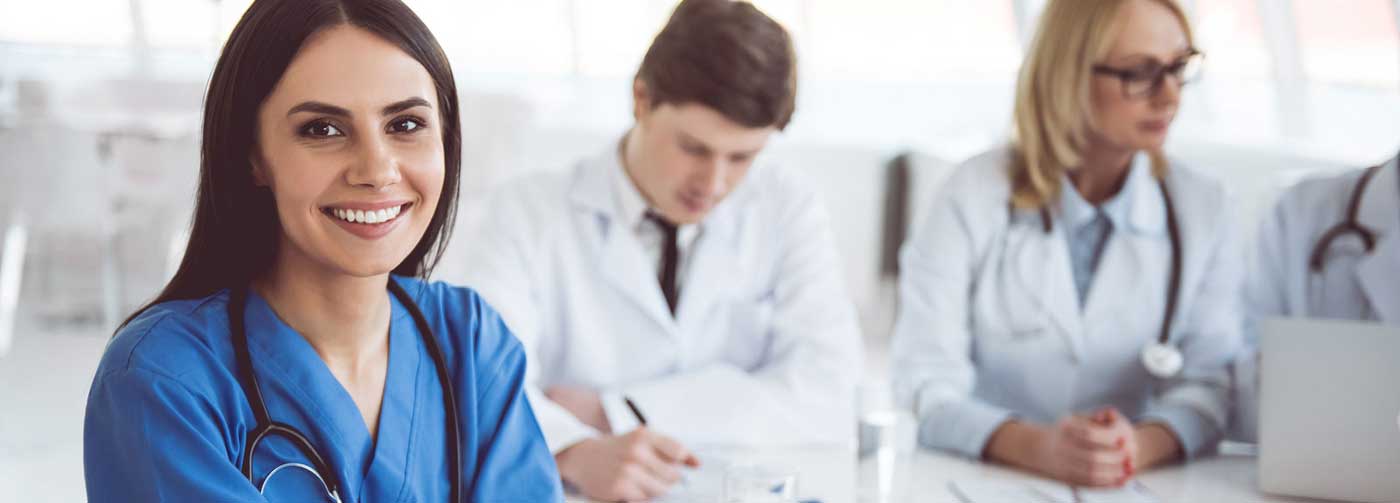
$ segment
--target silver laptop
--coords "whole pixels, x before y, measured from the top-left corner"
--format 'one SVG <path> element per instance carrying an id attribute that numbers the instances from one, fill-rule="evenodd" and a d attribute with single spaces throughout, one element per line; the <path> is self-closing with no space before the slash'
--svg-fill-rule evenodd
<path id="1" fill-rule="evenodd" d="M 1264 321 L 1261 328 L 1259 483 L 1265 493 L 1367 502 L 1400 502 L 1400 327 L 1352 322 L 1281 319 Z"/>

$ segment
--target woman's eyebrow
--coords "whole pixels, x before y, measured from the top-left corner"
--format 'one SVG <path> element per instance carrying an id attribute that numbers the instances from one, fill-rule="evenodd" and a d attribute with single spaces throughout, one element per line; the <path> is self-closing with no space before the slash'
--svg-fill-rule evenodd
<path id="1" fill-rule="evenodd" d="M 347 118 L 351 116 L 351 112 L 344 108 L 317 101 L 306 101 L 292 107 L 286 115 L 290 115 L 300 112 L 309 112 Z M 389 115 L 419 106 L 432 107 L 428 101 L 420 97 L 411 97 L 385 106 L 381 110 L 381 115 Z"/>
<path id="2" fill-rule="evenodd" d="M 349 110 L 336 106 L 320 102 L 312 101 L 306 101 L 294 106 L 288 111 L 287 115 L 291 115 L 299 112 L 309 112 L 349 118 L 351 114 Z"/>
<path id="3" fill-rule="evenodd" d="M 381 115 L 390 115 L 412 108 L 420 106 L 431 107 L 431 104 L 426 100 L 420 97 L 412 97 L 385 106 L 381 110 Z"/>
<path id="4" fill-rule="evenodd" d="M 1153 54 L 1139 52 L 1117 57 L 1111 59 L 1123 63 L 1143 63 L 1150 62 L 1162 64 L 1169 64 L 1187 57 L 1191 54 L 1192 50 L 1190 47 L 1181 49 L 1172 55 L 1171 57 L 1164 61 Z"/>

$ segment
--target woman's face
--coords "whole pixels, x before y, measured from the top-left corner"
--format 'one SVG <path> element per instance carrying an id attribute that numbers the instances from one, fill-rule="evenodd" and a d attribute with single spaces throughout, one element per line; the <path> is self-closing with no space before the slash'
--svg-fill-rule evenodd
<path id="1" fill-rule="evenodd" d="M 258 111 L 258 142 L 253 161 L 255 180 L 273 193 L 281 226 L 280 261 L 292 253 L 337 272 L 362 277 L 388 273 L 404 260 L 423 237 L 441 195 L 445 166 L 437 97 L 432 78 L 416 60 L 392 44 L 360 28 L 342 24 L 309 37 Z"/>
<path id="2" fill-rule="evenodd" d="M 1117 15 L 1118 33 L 1107 56 L 1096 64 L 1115 72 L 1122 72 L 1128 79 L 1096 71 L 1091 78 L 1091 91 L 1094 116 L 1094 140 L 1112 148 L 1128 150 L 1158 149 L 1162 146 L 1178 108 L 1182 83 L 1178 76 L 1168 75 L 1160 86 L 1153 86 L 1153 78 L 1160 69 L 1185 63 L 1191 52 L 1187 37 L 1179 20 L 1168 8 L 1153 0 L 1130 0 Z"/>

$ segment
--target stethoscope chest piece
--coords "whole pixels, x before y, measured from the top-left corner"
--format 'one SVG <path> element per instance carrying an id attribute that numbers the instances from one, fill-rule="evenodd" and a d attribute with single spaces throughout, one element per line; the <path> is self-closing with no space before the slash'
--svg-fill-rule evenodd
<path id="1" fill-rule="evenodd" d="M 1176 376 L 1182 369 L 1184 360 L 1180 350 L 1172 345 L 1155 342 L 1143 348 L 1141 356 L 1142 362 L 1149 372 L 1156 377 L 1165 379 Z"/>

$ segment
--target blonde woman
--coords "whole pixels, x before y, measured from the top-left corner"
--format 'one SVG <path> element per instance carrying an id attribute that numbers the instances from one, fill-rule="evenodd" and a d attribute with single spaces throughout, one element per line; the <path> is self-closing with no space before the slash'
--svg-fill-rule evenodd
<path id="1" fill-rule="evenodd" d="M 1182 87 L 1198 73 L 1202 57 L 1193 45 L 1190 28 L 1181 7 L 1170 0 L 1051 0 L 1019 76 L 1015 108 L 1015 138 L 1010 144 L 966 161 L 946 183 L 917 232 L 902 251 L 901 306 L 892 348 L 896 397 L 917 414 L 922 445 L 1018 467 L 1078 485 L 1119 485 L 1146 468 L 1210 451 L 1226 426 L 1227 362 L 1239 342 L 1238 290 L 1241 276 L 1227 198 L 1218 181 L 1166 159 L 1160 151 L 1179 104 Z"/>

